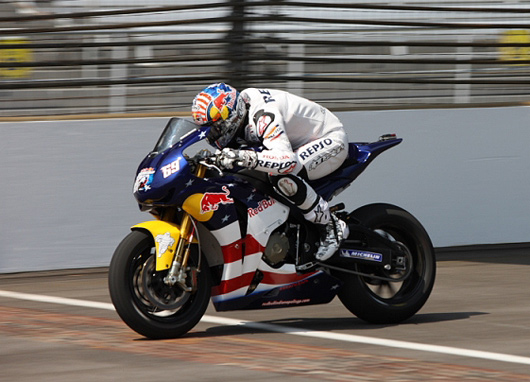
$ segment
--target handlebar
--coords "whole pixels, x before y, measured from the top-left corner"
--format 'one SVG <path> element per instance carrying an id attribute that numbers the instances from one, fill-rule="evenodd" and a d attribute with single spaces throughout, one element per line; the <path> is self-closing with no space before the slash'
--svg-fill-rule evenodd
<path id="1" fill-rule="evenodd" d="M 218 163 L 218 156 L 207 149 L 202 149 L 194 156 L 188 159 L 190 162 L 196 164 L 204 166 L 209 169 L 213 169 L 217 171 L 220 176 L 224 176 L 224 174 Z"/>
<path id="2" fill-rule="evenodd" d="M 213 169 L 217 171 L 221 177 L 225 175 L 224 174 L 220 167 L 216 164 L 218 163 L 212 164 L 214 163 L 210 163 L 206 160 L 200 160 L 198 163 L 210 169 Z"/>

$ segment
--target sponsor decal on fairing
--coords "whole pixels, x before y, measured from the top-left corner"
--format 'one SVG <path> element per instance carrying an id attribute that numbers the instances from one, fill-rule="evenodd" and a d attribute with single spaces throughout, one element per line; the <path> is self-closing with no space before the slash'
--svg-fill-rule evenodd
<path id="1" fill-rule="evenodd" d="M 247 212 L 250 218 L 251 217 L 255 216 L 259 213 L 264 211 L 276 203 L 277 202 L 273 199 L 263 199 L 258 202 L 258 206 L 255 208 L 249 208 L 248 207 Z"/>
<path id="2" fill-rule="evenodd" d="M 286 305 L 293 306 L 302 304 L 306 304 L 312 301 L 309 299 L 294 299 L 292 300 L 286 301 L 282 300 L 278 301 L 277 300 L 273 301 L 269 301 L 262 303 L 262 306 L 266 307 L 267 306 L 288 306 Z"/>
<path id="3" fill-rule="evenodd" d="M 133 192 L 143 191 L 147 191 L 151 189 L 151 185 L 155 171 L 155 169 L 151 167 L 147 168 L 141 169 L 135 181 Z"/>
<path id="4" fill-rule="evenodd" d="M 175 239 L 171 238 L 170 232 L 166 232 L 165 234 L 160 234 L 155 237 L 155 240 L 159 247 L 158 256 L 159 257 L 160 257 L 167 251 L 169 247 L 173 246 L 175 243 Z"/>
<path id="5" fill-rule="evenodd" d="M 340 253 L 341 258 L 342 257 L 349 258 L 355 258 L 359 259 L 372 261 L 377 262 L 382 262 L 383 258 L 383 254 L 366 251 L 356 250 L 345 249 L 342 249 Z"/>
<path id="6" fill-rule="evenodd" d="M 200 204 L 200 209 L 201 215 L 211 211 L 217 211 L 220 204 L 233 204 L 234 200 L 230 197 L 229 198 L 230 193 L 229 189 L 224 185 L 221 189 L 225 192 L 221 193 L 215 193 L 211 192 L 209 193 L 205 193 L 201 199 Z"/>

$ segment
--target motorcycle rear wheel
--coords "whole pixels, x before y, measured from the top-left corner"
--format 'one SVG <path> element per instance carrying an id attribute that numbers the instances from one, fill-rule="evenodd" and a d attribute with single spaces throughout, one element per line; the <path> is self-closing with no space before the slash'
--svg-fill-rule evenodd
<path id="1" fill-rule="evenodd" d="M 152 236 L 147 232 L 136 230 L 124 238 L 115 251 L 109 269 L 108 283 L 111 299 L 118 314 L 129 327 L 141 335 L 153 339 L 174 338 L 182 336 L 190 330 L 199 322 L 208 306 L 211 292 L 211 281 L 205 257 L 201 260 L 201 269 L 197 274 L 197 289 L 192 292 L 187 292 L 177 286 L 168 286 L 162 281 L 168 271 L 156 271 L 154 267 L 155 261 L 154 242 Z M 190 256 L 189 266 L 196 271 L 199 263 L 199 255 L 195 249 Z M 193 277 L 189 271 L 187 277 Z"/>
<path id="2" fill-rule="evenodd" d="M 407 266 L 412 268 L 411 272 L 405 280 L 397 282 L 384 281 L 368 277 L 341 272 L 332 272 L 335 276 L 343 281 L 344 285 L 338 294 L 339 298 L 345 307 L 360 319 L 374 324 L 393 324 L 401 322 L 411 317 L 421 309 L 430 295 L 435 281 L 436 265 L 434 250 L 430 238 L 420 222 L 409 213 L 399 207 L 387 204 L 371 204 L 354 211 L 352 215 L 366 226 L 397 242 L 408 250 L 412 261 Z M 362 273 L 385 277 L 400 278 L 405 272 L 387 271 L 379 267 L 363 265 L 356 265 L 355 270 Z"/>

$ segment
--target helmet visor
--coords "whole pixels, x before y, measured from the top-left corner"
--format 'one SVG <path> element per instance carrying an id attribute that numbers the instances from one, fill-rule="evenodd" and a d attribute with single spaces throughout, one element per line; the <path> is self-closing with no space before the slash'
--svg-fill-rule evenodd
<path id="1" fill-rule="evenodd" d="M 228 121 L 221 120 L 215 122 L 211 124 L 212 127 L 207 135 L 207 139 L 210 144 L 216 146 L 220 149 L 227 147 L 232 141 L 237 133 L 238 127 L 234 125 L 229 123 Z"/>

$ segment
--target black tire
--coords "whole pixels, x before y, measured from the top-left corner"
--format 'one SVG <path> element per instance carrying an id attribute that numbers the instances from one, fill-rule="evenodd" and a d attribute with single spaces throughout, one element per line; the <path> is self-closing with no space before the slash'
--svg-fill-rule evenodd
<path id="1" fill-rule="evenodd" d="M 435 281 L 436 265 L 434 250 L 429 236 L 419 221 L 406 211 L 396 206 L 385 204 L 371 204 L 354 211 L 352 215 L 371 229 L 383 231 L 408 248 L 412 259 L 412 271 L 404 281 L 396 282 L 381 281 L 373 278 L 340 272 L 334 272 L 334 275 L 342 280 L 344 284 L 338 295 L 345 307 L 360 319 L 374 324 L 392 324 L 402 322 L 415 314 L 425 303 L 430 295 Z M 368 274 L 397 278 L 403 274 L 392 274 L 382 269 L 366 265 L 356 265 L 356 270 Z"/>
<path id="2" fill-rule="evenodd" d="M 179 337 L 191 330 L 200 320 L 208 306 L 211 292 L 211 279 L 205 257 L 201 259 L 201 271 L 197 273 L 197 288 L 195 292 L 186 292 L 177 286 L 169 287 L 162 281 L 167 271 L 155 272 L 154 267 L 155 256 L 153 238 L 148 232 L 135 230 L 125 237 L 115 251 L 109 269 L 108 283 L 111 299 L 119 315 L 128 326 L 138 333 L 151 339 L 174 338 Z M 197 268 L 199 255 L 195 249 L 190 256 L 190 266 Z"/>

